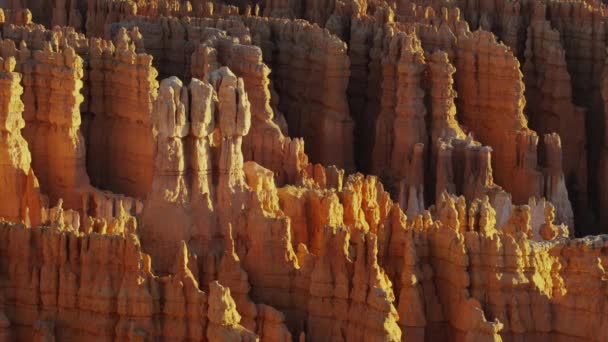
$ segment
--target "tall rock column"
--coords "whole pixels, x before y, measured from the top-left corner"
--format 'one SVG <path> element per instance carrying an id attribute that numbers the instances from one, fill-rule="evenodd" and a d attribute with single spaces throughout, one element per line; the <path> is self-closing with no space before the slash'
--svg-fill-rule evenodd
<path id="1" fill-rule="evenodd" d="M 533 133 L 527 127 L 527 122 L 523 112 L 525 101 L 523 94 L 524 88 L 518 62 L 505 46 L 498 43 L 492 33 L 485 31 L 476 31 L 468 34 L 463 33 L 458 42 L 456 66 L 456 85 L 459 96 L 458 101 L 459 117 L 462 123 L 484 144 L 491 146 L 494 151 L 493 156 L 495 178 L 498 184 L 505 187 L 509 192 L 520 191 L 513 194 L 515 200 L 521 202 L 527 201 L 527 197 L 540 195 L 539 186 L 534 186 L 527 189 L 518 189 L 512 176 L 516 163 L 515 141 L 519 135 L 529 135 Z M 504 100 L 498 100 L 498 94 L 509 94 L 500 97 Z M 502 82 L 495 82 L 495 78 L 500 78 Z M 540 173 L 536 176 L 540 180 Z"/>
<path id="2" fill-rule="evenodd" d="M 568 192 L 562 170 L 563 161 L 562 160 L 562 145 L 560 135 L 555 133 L 544 135 L 543 139 L 545 150 L 545 158 L 546 170 L 544 173 L 545 178 L 544 185 L 545 186 L 544 193 L 547 199 L 554 205 L 557 212 L 557 221 L 567 225 L 569 229 L 570 236 L 574 236 L 575 227 L 573 218 L 575 217 L 568 199 Z"/>
<path id="3" fill-rule="evenodd" d="M 454 100 L 456 97 L 456 93 L 453 87 L 453 75 L 456 71 L 455 67 L 451 64 L 448 58 L 448 54 L 442 51 L 437 51 L 430 56 L 428 67 L 428 75 L 430 83 L 431 135 L 431 167 L 434 172 L 434 179 L 431 184 L 435 187 L 434 195 L 436 201 L 445 190 L 451 193 L 456 193 L 456 181 L 454 174 L 452 163 L 452 155 L 454 148 L 452 141 L 455 139 L 464 139 L 466 136 L 456 120 L 456 108 Z"/>
<path id="4" fill-rule="evenodd" d="M 24 137 L 28 142 L 32 157 L 32 165 L 40 182 L 42 192 L 48 195 L 52 206 L 62 198 L 65 208 L 79 210 L 83 208 L 82 195 L 91 189 L 85 166 L 85 147 L 84 140 L 80 131 L 81 117 L 79 108 L 84 98 L 80 92 L 83 85 L 83 61 L 72 47 L 58 47 L 58 42 L 54 40 L 41 42 L 42 50 L 30 51 L 23 42 L 18 50 L 13 47 L 11 51 L 4 51 L 17 58 L 19 69 L 23 76 L 24 93 L 22 97 L 24 104 L 24 118 L 27 123 L 23 131 Z"/>
<path id="5" fill-rule="evenodd" d="M 400 201 L 407 214 L 413 216 L 421 211 L 424 206 L 424 149 L 428 139 L 425 120 L 426 110 L 424 103 L 424 93 L 421 87 L 421 76 L 424 69 L 424 55 L 419 41 L 415 36 L 399 32 L 389 39 L 389 47 L 384 58 L 385 62 L 383 73 L 381 111 L 376 123 L 374 152 L 372 158 L 372 171 L 385 179 L 389 188 L 397 189 L 400 194 Z"/>
<path id="6" fill-rule="evenodd" d="M 227 68 L 223 68 L 211 76 L 211 82 L 217 90 L 218 96 L 218 122 L 221 133 L 221 142 L 219 154 L 219 174 L 217 192 L 217 203 L 220 210 L 232 210 L 232 197 L 235 192 L 244 190 L 245 184 L 243 169 L 243 156 L 241 150 L 243 136 L 247 134 L 251 126 L 250 104 L 244 88 L 243 80 L 237 77 Z"/>
<path id="7" fill-rule="evenodd" d="M 192 171 L 192 193 L 191 198 L 194 203 L 205 201 L 206 206 L 210 207 L 212 204 L 214 189 L 212 181 L 212 164 L 210 148 L 210 136 L 215 127 L 215 109 L 217 100 L 215 91 L 211 85 L 193 78 L 188 88 L 191 94 L 190 120 L 191 136 L 192 136 L 191 147 L 192 154 L 190 163 Z"/>
<path id="8" fill-rule="evenodd" d="M 321 157 L 318 162 L 324 165 L 335 165 L 350 171 L 354 170 L 354 148 L 353 135 L 354 123 L 350 115 L 346 95 L 346 91 L 348 84 L 350 62 L 346 54 L 346 45 L 336 37 L 333 36 L 324 40 L 325 55 L 323 59 L 324 63 L 324 87 L 316 88 L 313 82 L 311 90 L 313 94 L 319 91 L 323 92 L 319 97 L 323 115 L 321 119 L 321 127 L 319 128 L 322 133 L 321 140 L 319 145 L 329 149 L 325 151 L 320 151 Z M 312 55 L 313 60 L 321 56 Z"/>
<path id="9" fill-rule="evenodd" d="M 538 134 L 529 128 L 523 109 L 525 104 L 523 77 L 519 69 L 519 63 L 506 46 L 496 41 L 492 33 L 480 30 L 472 33 L 465 31 L 461 33 L 458 41 L 456 83 L 459 94 L 458 108 L 461 120 L 483 144 L 489 145 L 492 149 L 492 166 L 495 182 L 512 195 L 514 203 L 527 203 L 530 197 L 540 198 L 547 195 L 545 191 L 543 170 L 539 167 Z M 561 217 L 569 216 L 571 221 L 571 209 L 567 209 Z M 571 208 L 568 198 L 559 199 L 568 203 L 567 207 Z M 494 82 L 498 78 L 502 82 Z M 541 152 L 540 157 L 546 157 Z"/>
<path id="10" fill-rule="evenodd" d="M 568 187 L 568 193 L 578 219 L 577 225 L 584 229 L 587 225 L 585 220 L 589 212 L 587 184 L 587 160 L 585 122 L 585 110 L 573 104 L 571 80 L 567 67 L 565 50 L 562 45 L 559 32 L 551 28 L 550 24 L 545 18 L 545 5 L 537 4 L 534 8 L 532 20 L 528 29 L 528 33 L 523 70 L 526 87 L 525 91 L 527 103 L 527 110 L 530 120 L 530 127 L 540 134 L 558 133 L 563 143 L 563 169 Z"/>
<path id="11" fill-rule="evenodd" d="M 369 100 L 368 109 L 378 109 L 378 116 L 375 123 L 374 140 L 374 144 L 371 156 L 371 173 L 378 175 L 389 167 L 393 137 L 390 129 L 395 116 L 394 109 L 396 105 L 396 83 L 397 65 L 401 50 L 400 46 L 404 36 L 395 37 L 395 31 L 388 29 L 384 37 L 379 32 L 377 40 L 386 40 L 386 48 L 382 50 L 382 42 L 379 41 L 378 62 L 370 62 L 370 66 L 377 64 L 381 64 L 375 72 L 370 72 L 370 76 L 377 75 L 378 80 L 372 79 L 368 80 L 374 90 L 376 85 L 381 88 L 380 93 L 377 97 L 379 104 L 379 108 L 372 105 L 374 101 Z"/>
<path id="12" fill-rule="evenodd" d="M 424 55 L 419 40 L 413 36 L 405 36 L 401 46 L 400 57 L 398 61 L 397 68 L 395 119 L 392 124 L 393 144 L 390 160 L 390 174 L 400 179 L 412 174 L 410 170 L 414 153 L 414 146 L 419 143 L 426 144 L 428 139 L 425 125 L 426 108 L 424 104 L 424 92 L 421 87 L 421 75 L 424 70 Z"/>
<path id="13" fill-rule="evenodd" d="M 245 21 L 254 36 L 262 28 L 270 26 L 272 34 L 276 37 L 277 55 L 270 66 L 273 71 L 276 89 L 280 97 L 279 108 L 285 114 L 291 137 L 303 137 L 305 141 L 315 141 L 318 143 L 306 145 L 307 153 L 313 162 L 336 166 L 352 172 L 355 168 L 354 160 L 353 135 L 354 123 L 350 115 L 346 93 L 348 85 L 350 61 L 348 57 L 346 44 L 337 37 L 318 27 L 305 22 L 270 19 Z M 271 56 L 264 55 L 265 60 Z"/>
<path id="14" fill-rule="evenodd" d="M 4 200 L 0 201 L 0 217 L 16 222 L 22 221 L 36 225 L 40 223 L 40 215 L 43 199 L 40 195 L 38 182 L 30 165 L 31 157 L 27 143 L 20 133 L 25 124 L 21 115 L 23 110 L 23 103 L 20 97 L 24 93 L 21 84 L 21 75 L 13 71 L 16 63 L 12 56 L 4 60 L 0 58 L 0 175 L 1 189 L 0 193 Z"/>
<path id="15" fill-rule="evenodd" d="M 48 113 L 37 113 L 37 119 L 45 123 L 39 127 L 47 135 L 38 136 L 37 139 L 46 138 L 43 142 L 39 140 L 39 147 L 43 147 L 45 151 L 42 155 L 34 156 L 34 158 L 45 158 L 47 167 L 47 179 L 46 190 L 53 205 L 59 198 L 63 199 L 65 207 L 72 209 L 81 209 L 82 203 L 82 194 L 91 187 L 86 170 L 86 151 L 83 137 L 80 130 L 81 117 L 79 107 L 83 100 L 81 93 L 83 72 L 83 61 L 70 46 L 58 52 L 34 51 L 34 59 L 39 63 L 39 70 L 43 70 L 50 81 L 50 85 L 39 84 L 40 87 L 48 87 L 50 91 L 48 99 Z"/>
<path id="16" fill-rule="evenodd" d="M 283 184 L 285 146 L 288 141 L 282 132 L 287 132 L 287 125 L 284 118 L 280 112 L 276 113 L 271 106 L 271 92 L 269 75 L 271 70 L 262 60 L 262 51 L 259 47 L 236 44 L 232 44 L 230 51 L 230 59 L 226 64 L 238 77 L 242 77 L 251 105 L 251 130 L 243 139 L 243 155 L 246 160 L 253 160 L 261 165 L 274 171 L 279 182 Z M 276 123 L 281 124 L 281 128 Z"/>
<path id="17" fill-rule="evenodd" d="M 454 83 L 453 76 L 457 69 L 449 61 L 448 54 L 442 51 L 436 51 L 429 57 L 428 66 L 430 83 L 431 109 L 431 143 L 434 153 L 438 146 L 438 140 L 450 141 L 455 138 L 464 139 L 466 136 L 457 121 L 455 99 L 457 95 L 453 87 Z"/>
<path id="18" fill-rule="evenodd" d="M 187 89 L 178 78 L 172 77 L 161 81 L 159 95 L 155 103 L 152 115 L 152 119 L 156 141 L 156 156 L 152 188 L 146 199 L 141 232 L 142 245 L 145 251 L 151 254 L 155 269 L 161 272 L 167 272 L 171 266 L 170 262 L 178 252 L 182 241 L 188 241 L 192 223 L 189 208 L 189 191 L 185 180 L 186 164 L 183 139 L 187 136 L 190 126 L 187 115 L 189 102 Z M 174 229 L 166 229 L 170 225 Z"/>
<path id="19" fill-rule="evenodd" d="M 510 213 L 511 198 L 509 194 L 494 183 L 492 165 L 492 147 L 484 146 L 465 131 L 465 127 L 460 126 L 456 117 L 456 105 L 455 76 L 458 72 L 451 62 L 456 57 L 445 51 L 436 51 L 427 55 L 425 81 L 427 85 L 429 94 L 428 103 L 431 116 L 427 122 L 430 126 L 430 151 L 426 154 L 430 155 L 430 164 L 431 172 L 426 172 L 424 181 L 427 188 L 425 194 L 427 202 L 439 201 L 444 191 L 454 194 L 464 194 L 466 198 L 470 200 L 488 195 L 492 204 L 496 206 L 498 219 L 501 225 Z M 447 23 L 458 10 L 451 14 L 443 10 L 442 16 Z M 472 61 L 459 61 L 466 66 Z M 454 25 L 459 22 L 455 18 Z M 434 48 L 428 47 L 430 52 Z M 469 88 L 463 91 L 471 91 Z M 471 81 L 466 78 L 465 82 Z M 431 39 L 427 37 L 421 39 Z"/>
<path id="20" fill-rule="evenodd" d="M 128 36 L 139 33 L 135 30 L 128 32 L 122 28 L 115 39 L 116 49 L 110 41 L 92 39 L 89 43 L 88 83 L 90 91 L 88 112 L 92 113 L 94 117 L 86 131 L 88 155 L 87 166 L 94 186 L 143 199 L 150 190 L 154 165 L 154 141 L 152 134 L 151 112 L 158 90 L 157 71 L 152 65 L 152 56 L 136 52 L 136 42 Z"/>
<path id="21" fill-rule="evenodd" d="M 568 72 L 570 76 L 573 103 L 586 109 L 585 120 L 585 134 L 588 142 L 597 142 L 602 141 L 606 133 L 604 121 L 605 111 L 602 99 L 602 73 L 604 69 L 607 55 L 606 51 L 607 23 L 603 8 L 590 2 L 580 1 L 573 2 L 563 1 L 548 1 L 546 15 L 552 26 L 559 32 L 564 51 Z M 600 186 L 594 185 L 606 183 L 602 173 L 602 144 L 594 143 L 588 143 L 586 147 L 588 175 L 588 191 L 591 205 L 600 217 L 602 231 L 606 232 L 608 228 L 608 222 L 606 218 L 605 193 Z M 569 149 L 566 138 L 562 137 L 564 141 L 564 148 Z M 566 168 L 568 157 L 564 158 Z"/>
<path id="22" fill-rule="evenodd" d="M 91 214 L 104 212 L 112 216 L 114 212 L 112 208 L 122 201 L 127 209 L 135 214 L 141 207 L 134 199 L 107 192 L 103 193 L 91 187 L 85 166 L 85 141 L 81 132 L 81 128 L 86 131 L 86 124 L 81 124 L 81 117 L 80 107 L 87 108 L 82 97 L 84 72 L 83 60 L 71 46 L 75 46 L 81 54 L 86 55 L 89 49 L 83 35 L 75 34 L 74 30 L 55 30 L 52 35 L 41 26 L 28 31 L 28 27 L 12 27 L 11 39 L 21 40 L 20 46 L 17 50 L 12 40 L 5 39 L 1 44 L 2 54 L 17 57 L 17 70 L 22 73 L 24 111 L 23 116 L 26 122 L 22 135 L 28 142 L 32 157 L 32 166 L 41 185 L 41 192 L 49 195 L 53 207 L 61 198 L 67 209 L 77 210 L 84 218 Z M 25 41 L 35 48 L 29 51 Z M 101 155 L 92 155 L 91 159 L 101 158 Z"/>

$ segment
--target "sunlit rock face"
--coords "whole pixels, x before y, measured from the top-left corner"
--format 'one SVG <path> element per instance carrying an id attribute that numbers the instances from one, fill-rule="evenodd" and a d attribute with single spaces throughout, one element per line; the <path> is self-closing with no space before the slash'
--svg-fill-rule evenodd
<path id="1" fill-rule="evenodd" d="M 608 235 L 586 235 L 605 232 L 608 213 L 605 118 L 608 89 L 605 10 L 598 1 L 511 2 L 298 1 L 208 1 L 58 0 L 52 1 L 0 0 L 0 297 L 0 341 L 134 340 L 139 341 L 608 341 Z"/>

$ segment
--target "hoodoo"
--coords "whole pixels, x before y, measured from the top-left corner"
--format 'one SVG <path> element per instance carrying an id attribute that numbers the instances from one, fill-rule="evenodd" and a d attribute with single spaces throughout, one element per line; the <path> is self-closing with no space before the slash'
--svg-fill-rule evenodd
<path id="1" fill-rule="evenodd" d="M 596 0 L 498 0 L 494 1 L 294 0 L 0 0 L 0 105 L 0 341 L 154 341 L 267 342 L 578 341 L 608 341 L 608 31 L 608 9 Z"/>

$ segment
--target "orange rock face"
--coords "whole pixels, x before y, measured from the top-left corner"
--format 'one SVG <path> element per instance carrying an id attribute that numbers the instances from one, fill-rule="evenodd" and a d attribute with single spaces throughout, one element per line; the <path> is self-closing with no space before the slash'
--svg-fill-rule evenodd
<path id="1" fill-rule="evenodd" d="M 1 110 L 2 152 L 2 178 L 4 183 L 3 190 L 12 200 L 3 201 L 0 207 L 1 215 L 7 219 L 18 222 L 23 221 L 39 224 L 39 218 L 29 216 L 30 210 L 34 213 L 40 212 L 45 198 L 41 195 L 38 181 L 31 166 L 31 155 L 26 141 L 20 133 L 25 124 L 22 116 L 23 104 L 21 97 L 23 90 L 21 83 L 21 74 L 15 72 L 16 61 L 14 57 L 1 60 L 2 64 L 0 76 L 2 96 Z"/>
<path id="2" fill-rule="evenodd" d="M 608 157 L 604 115 L 608 102 L 604 9 L 599 2 L 550 0 L 545 3 L 498 1 L 295 1 L 103 0 L 11 1 L 0 12 L 0 317 L 0 341 L 136 340 L 141 341 L 601 341 L 608 340 L 608 235 L 584 235 L 606 231 Z"/>

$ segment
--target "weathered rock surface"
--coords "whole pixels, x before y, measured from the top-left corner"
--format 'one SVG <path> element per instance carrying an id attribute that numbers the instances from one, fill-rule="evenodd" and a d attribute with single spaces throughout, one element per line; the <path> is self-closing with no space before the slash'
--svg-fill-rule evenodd
<path id="1" fill-rule="evenodd" d="M 585 224 L 585 217 L 588 213 L 587 170 L 585 123 L 585 110 L 572 104 L 572 96 L 571 79 L 567 69 L 565 54 L 558 31 L 552 29 L 549 23 L 545 18 L 545 6 L 537 5 L 530 25 L 528 29 L 528 38 L 526 44 L 526 61 L 522 68 L 526 85 L 527 110 L 530 120 L 530 126 L 540 134 L 559 133 L 562 142 L 563 172 L 568 184 L 570 198 L 578 201 L 571 201 L 580 225 Z"/>
<path id="2" fill-rule="evenodd" d="M 607 236 L 576 237 L 601 228 L 589 225 L 607 202 L 603 193 L 606 169 L 603 115 L 608 96 L 605 43 L 605 12 L 598 2 L 442 1 L 288 1 L 246 2 L 91 0 L 40 1 L 14 0 L 0 16 L 0 195 L 0 340 L 379 341 L 603 341 L 608 339 Z M 51 29 L 32 23 L 31 17 L 56 26 Z"/>
<path id="3" fill-rule="evenodd" d="M 87 77 L 88 87 L 87 115 L 92 117 L 87 124 L 85 133 L 87 144 L 87 169 L 93 185 L 106 189 L 144 199 L 151 186 L 154 158 L 154 148 L 151 117 L 152 105 L 157 96 L 158 83 L 156 79 L 158 73 L 152 65 L 152 56 L 137 52 L 137 31 L 122 31 L 113 44 L 102 40 L 94 39 L 89 42 Z"/>
<path id="4" fill-rule="evenodd" d="M 285 130 L 285 124 L 291 137 L 301 137 L 306 141 L 320 141 L 312 146 L 306 146 L 306 151 L 312 162 L 336 166 L 352 172 L 355 168 L 352 136 L 353 124 L 345 94 L 349 75 L 349 62 L 346 52 L 346 45 L 328 32 L 305 22 L 251 17 L 237 18 L 192 19 L 160 18 L 158 22 L 135 20 L 123 22 L 109 28 L 109 36 L 120 27 L 140 27 L 146 48 L 156 59 L 161 76 L 180 75 L 184 78 L 195 76 L 201 77 L 202 65 L 216 60 L 218 66 L 224 65 L 229 67 L 239 76 L 246 80 L 247 91 L 252 94 L 255 118 L 266 120 L 271 112 L 267 106 L 267 101 L 273 102 L 268 93 L 276 89 L 277 104 L 272 110 L 275 114 L 270 117 Z M 259 125 L 260 129 L 253 128 L 256 134 L 263 134 L 277 145 L 282 144 L 275 130 Z M 252 159 L 277 172 L 277 168 L 266 160 Z M 262 144 L 259 137 L 252 137 L 255 141 L 255 149 L 260 149 Z M 270 68 L 274 75 L 271 79 L 263 68 Z M 285 115 L 286 123 L 281 122 L 283 115 L 277 115 L 278 110 Z M 317 79 L 325 79 L 321 87 L 317 83 Z M 260 47 L 261 51 L 248 46 L 253 44 Z M 226 30 L 226 35 L 211 28 Z M 268 88 L 267 82 L 272 81 L 272 87 Z M 200 45 L 215 51 L 206 51 Z M 209 54 L 213 57 L 204 57 L 200 54 Z"/>
<path id="5" fill-rule="evenodd" d="M 2 195 L 6 200 L 0 202 L 0 215 L 6 219 L 15 222 L 27 222 L 36 225 L 40 223 L 40 217 L 35 217 L 41 210 L 47 200 L 41 196 L 39 184 L 31 166 L 31 155 L 26 141 L 20 133 L 25 125 L 22 115 L 23 105 L 21 98 L 23 91 L 21 84 L 21 74 L 15 72 L 16 61 L 14 57 L 0 59 L 0 90 L 2 94 L 0 104 L 1 157 L 0 161 L 1 165 Z"/>
<path id="6" fill-rule="evenodd" d="M 79 107 L 84 98 L 81 94 L 83 70 L 83 61 L 70 46 L 55 50 L 49 42 L 40 50 L 29 50 L 23 43 L 18 50 L 10 46 L 11 41 L 4 41 L 6 49 L 3 53 L 12 54 L 18 59 L 18 68 L 23 74 L 25 112 L 24 117 L 26 124 L 23 133 L 32 153 L 32 165 L 40 182 L 42 192 L 49 194 L 50 203 L 54 205 L 61 197 L 69 208 L 81 209 L 81 197 L 89 185 L 89 181 L 86 171 L 85 147 L 80 127 L 81 120 Z"/>
<path id="7" fill-rule="evenodd" d="M 17 339 L 30 340 L 41 335 L 48 339 L 62 340 L 79 339 L 143 339 L 147 338 L 205 340 L 205 336 L 217 334 L 233 336 L 231 340 L 256 340 L 254 333 L 239 325 L 239 317 L 232 306 L 225 304 L 233 301 L 229 294 L 217 283 L 209 284 L 209 292 L 200 291 L 198 282 L 187 265 L 187 249 L 181 260 L 176 258 L 176 272 L 173 276 L 159 277 L 151 273 L 149 256 L 142 253 L 134 230 L 116 234 L 85 234 L 71 231 L 71 226 L 62 225 L 44 226 L 28 229 L 22 226 L 3 222 L 0 230 L 3 237 L 0 249 L 5 261 L 2 265 L 2 289 L 6 323 Z M 31 244 L 33 248 L 23 249 L 18 247 L 24 244 Z M 14 262 L 7 259 L 10 254 L 17 258 Z"/>

